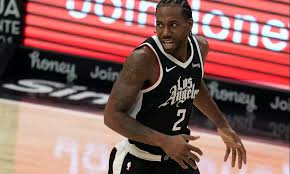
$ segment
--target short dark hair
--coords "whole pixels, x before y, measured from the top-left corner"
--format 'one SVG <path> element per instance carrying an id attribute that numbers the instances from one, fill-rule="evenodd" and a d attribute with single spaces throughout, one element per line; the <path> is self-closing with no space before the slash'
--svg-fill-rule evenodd
<path id="1" fill-rule="evenodd" d="M 172 6 L 177 5 L 181 7 L 182 9 L 182 15 L 183 15 L 185 19 L 191 19 L 192 17 L 192 10 L 187 0 L 160 0 L 156 7 L 156 10 L 161 7 L 168 6 Z"/>

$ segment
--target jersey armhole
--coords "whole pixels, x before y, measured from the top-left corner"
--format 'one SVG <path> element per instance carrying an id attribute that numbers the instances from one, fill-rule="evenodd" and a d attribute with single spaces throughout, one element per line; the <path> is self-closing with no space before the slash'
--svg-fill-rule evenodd
<path id="1" fill-rule="evenodd" d="M 144 93 L 148 92 L 156 88 L 160 83 L 162 79 L 163 75 L 163 70 L 160 59 L 157 53 L 151 44 L 147 43 L 144 43 L 142 44 L 138 47 L 147 46 L 154 52 L 155 56 L 156 60 L 157 59 L 159 70 L 159 76 L 156 82 L 150 86 L 148 86 L 142 89 L 141 92 Z"/>
<path id="2" fill-rule="evenodd" d="M 201 65 L 202 75 L 202 79 L 204 76 L 204 64 L 203 59 L 201 53 L 201 52 L 198 41 L 197 40 L 195 37 L 195 36 L 192 35 L 192 37 L 194 41 L 195 42 L 199 57 Z"/>

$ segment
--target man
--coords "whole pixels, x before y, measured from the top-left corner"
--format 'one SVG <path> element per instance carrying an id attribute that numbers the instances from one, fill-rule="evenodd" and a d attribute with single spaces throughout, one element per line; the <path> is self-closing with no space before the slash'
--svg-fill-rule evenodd
<path id="1" fill-rule="evenodd" d="M 246 151 L 238 135 L 233 131 L 223 115 L 211 97 L 205 84 L 202 79 L 204 70 L 203 67 L 208 50 L 208 42 L 202 37 L 195 37 L 190 35 L 193 23 L 192 16 L 192 12 L 187 0 L 161 0 L 156 7 L 156 35 L 149 38 L 145 41 L 130 54 L 125 62 L 122 70 L 112 89 L 110 97 L 104 112 L 104 121 L 106 125 L 128 139 L 118 144 L 111 152 L 109 168 L 109 174 L 198 174 L 199 172 L 196 164 L 202 152 L 199 148 L 187 142 L 200 138 L 197 136 L 191 136 L 187 127 L 192 111 L 193 104 L 201 111 L 217 126 L 217 130 L 226 145 L 225 161 L 232 152 L 232 164 L 233 168 L 237 157 L 238 161 L 238 167 L 242 168 L 242 162 L 246 163 Z"/>

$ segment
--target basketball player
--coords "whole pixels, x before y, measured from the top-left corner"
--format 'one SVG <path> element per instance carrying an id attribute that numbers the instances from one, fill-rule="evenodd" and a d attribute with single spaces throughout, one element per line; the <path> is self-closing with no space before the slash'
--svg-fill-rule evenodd
<path id="1" fill-rule="evenodd" d="M 156 7 L 156 36 L 151 37 L 146 40 L 129 55 L 118 78 L 113 86 L 110 97 L 104 112 L 104 121 L 106 125 L 115 131 L 128 138 L 115 146 L 110 155 L 109 170 L 109 174 L 198 174 L 199 171 L 195 162 L 199 162 L 202 152 L 199 147 L 194 146 L 194 141 L 190 145 L 188 142 L 193 141 L 199 138 L 198 136 L 191 136 L 188 128 L 187 128 L 194 104 L 201 111 L 217 126 L 217 130 L 226 145 L 225 161 L 232 152 L 232 165 L 234 168 L 236 159 L 238 159 L 238 168 L 242 168 L 242 163 L 246 163 L 246 151 L 238 135 L 232 129 L 214 101 L 209 94 L 208 90 L 203 80 L 204 72 L 204 64 L 208 51 L 208 44 L 204 37 L 190 35 L 193 23 L 191 8 L 186 0 L 161 0 Z"/>

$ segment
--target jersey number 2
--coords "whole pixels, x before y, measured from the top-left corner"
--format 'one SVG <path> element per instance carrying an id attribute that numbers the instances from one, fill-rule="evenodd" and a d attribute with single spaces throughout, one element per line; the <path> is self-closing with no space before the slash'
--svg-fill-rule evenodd
<path id="1" fill-rule="evenodd" d="M 182 117 L 180 119 L 175 122 L 172 129 L 173 131 L 177 131 L 181 129 L 181 127 L 177 125 L 179 124 L 185 119 L 186 109 L 178 109 L 177 114 L 178 117 Z"/>

